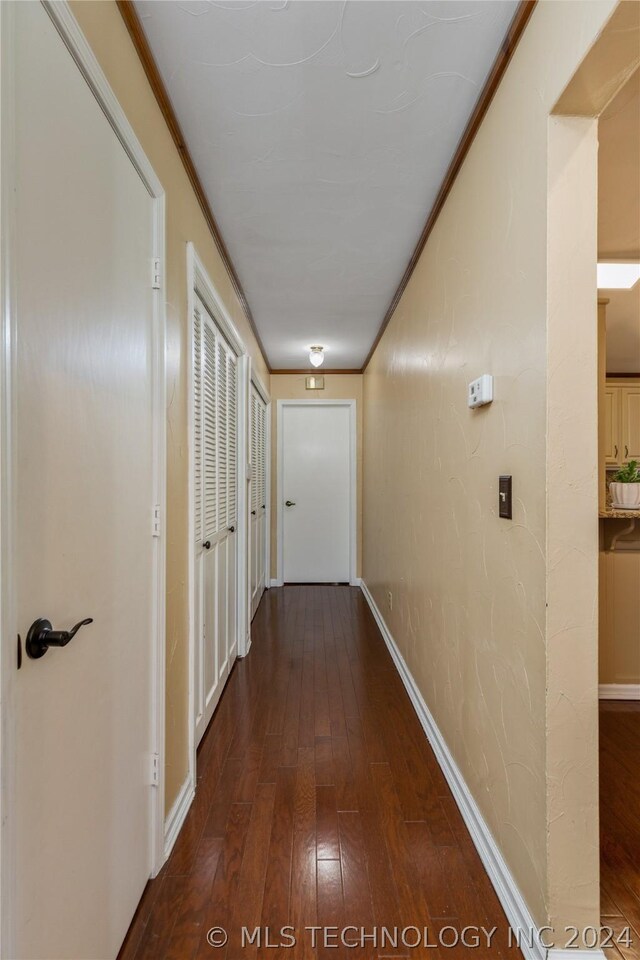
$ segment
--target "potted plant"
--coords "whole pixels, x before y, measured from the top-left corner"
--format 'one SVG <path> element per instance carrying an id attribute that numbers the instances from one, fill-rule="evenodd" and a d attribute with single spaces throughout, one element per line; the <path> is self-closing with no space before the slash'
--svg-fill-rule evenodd
<path id="1" fill-rule="evenodd" d="M 610 484 L 610 490 L 613 506 L 624 509 L 640 509 L 640 472 L 637 460 L 632 460 L 615 474 Z"/>

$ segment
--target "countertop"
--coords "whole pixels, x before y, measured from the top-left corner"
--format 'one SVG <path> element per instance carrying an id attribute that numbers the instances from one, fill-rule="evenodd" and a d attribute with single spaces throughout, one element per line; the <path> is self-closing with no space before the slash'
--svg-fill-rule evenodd
<path id="1" fill-rule="evenodd" d="M 640 509 L 630 510 L 624 510 L 608 506 L 603 510 L 599 511 L 599 517 L 602 519 L 640 519 Z"/>

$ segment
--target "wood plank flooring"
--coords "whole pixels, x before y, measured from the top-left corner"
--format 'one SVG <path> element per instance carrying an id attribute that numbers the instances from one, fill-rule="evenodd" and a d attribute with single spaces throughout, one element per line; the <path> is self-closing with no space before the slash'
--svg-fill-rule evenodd
<path id="1" fill-rule="evenodd" d="M 361 592 L 351 587 L 291 586 L 267 591 L 255 618 L 251 654 L 236 665 L 198 753 L 198 784 L 195 800 L 170 858 L 159 877 L 148 885 L 120 954 L 120 960 L 175 960 L 340 957 L 490 958 L 521 957 L 518 950 L 509 946 L 507 921 Z M 464 926 L 498 928 L 489 945 L 437 947 L 440 935 L 447 944 Z M 431 946 L 412 947 L 414 934 L 405 934 L 410 945 L 381 943 L 381 928 L 428 928 Z M 241 928 L 270 927 L 272 944 L 296 935 L 295 947 L 241 942 Z M 371 939 L 354 948 L 340 945 L 339 931 L 347 925 L 378 933 L 378 946 Z M 229 937 L 224 947 L 211 947 L 206 934 L 213 927 L 224 927 Z M 309 926 L 328 927 L 327 937 L 317 933 L 315 944 Z M 360 931 L 350 930 L 346 939 L 358 943 Z M 279 936 L 282 927 L 296 930 Z"/>
<path id="2" fill-rule="evenodd" d="M 640 702 L 622 701 L 600 701 L 600 815 L 601 837 L 601 904 L 602 924 L 614 930 L 616 939 L 626 927 L 630 927 L 631 946 L 621 943 L 606 953 L 613 960 L 640 960 Z"/>

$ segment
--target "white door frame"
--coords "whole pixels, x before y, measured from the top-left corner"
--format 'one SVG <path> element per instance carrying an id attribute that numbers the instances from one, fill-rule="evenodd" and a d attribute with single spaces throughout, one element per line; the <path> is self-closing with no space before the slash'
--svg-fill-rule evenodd
<path id="1" fill-rule="evenodd" d="M 201 300 L 238 357 L 237 378 L 238 401 L 237 474 L 237 549 L 236 553 L 237 591 L 237 645 L 238 657 L 246 656 L 248 649 L 247 551 L 248 507 L 247 499 L 248 453 L 247 409 L 250 371 L 250 362 L 245 345 L 236 328 L 222 299 L 210 278 L 192 242 L 187 244 L 188 336 L 187 368 L 188 410 L 188 487 L 189 543 L 188 578 L 189 632 L 189 780 L 195 791 L 196 777 L 196 737 L 195 724 L 196 696 L 195 619 L 196 585 L 195 565 L 192 539 L 195 524 L 194 431 L 194 386 L 193 365 L 194 343 L 193 319 L 197 297 Z"/>
<path id="2" fill-rule="evenodd" d="M 283 412 L 286 407 L 307 407 L 311 406 L 348 407 L 350 412 L 349 422 L 350 426 L 350 480 L 349 503 L 350 518 L 349 523 L 349 565 L 351 585 L 358 585 L 357 574 L 357 438 L 356 399 L 342 400 L 285 400 L 277 401 L 277 531 L 277 586 L 282 586 L 284 582 L 284 518 L 282 481 L 283 483 Z"/>
<path id="3" fill-rule="evenodd" d="M 0 79 L 1 112 L 0 265 L 1 304 L 0 375 L 0 625 L 3 643 L 0 647 L 1 705 L 0 748 L 0 780 L 2 784 L 0 850 L 0 956 L 12 956 L 14 936 L 11 880 L 15 856 L 14 807 L 14 765 L 15 738 L 13 688 L 18 628 L 15 603 L 14 546 L 16 515 L 15 460 L 16 439 L 15 352 L 17 321 L 14 287 L 13 241 L 15 228 L 14 185 L 16 179 L 13 38 L 14 22 L 11 3 L 0 5 L 1 74 Z M 165 230 L 165 192 L 66 0 L 41 0 L 44 7 L 153 200 L 153 248 L 149 257 L 161 261 L 160 285 L 153 290 L 153 488 L 151 502 L 157 506 L 159 525 L 153 539 L 153 630 L 149 782 L 153 784 L 149 822 L 151 834 L 151 877 L 158 873 L 164 861 L 165 674 L 166 440 L 166 377 L 165 354 L 166 325 L 164 280 Z M 152 519 L 150 515 L 148 533 L 152 536 Z M 149 263 L 149 286 L 153 263 Z"/>
<path id="4" fill-rule="evenodd" d="M 266 506 L 265 527 L 265 589 L 269 589 L 271 582 L 270 570 L 271 564 L 271 426 L 272 409 L 271 404 L 271 395 L 258 374 L 252 367 L 251 372 L 251 382 L 266 405 L 265 430 L 265 502 Z M 250 629 L 251 625 L 251 557 L 249 553 L 249 562 L 247 566 L 247 583 L 249 627 L 249 647 L 251 643 Z M 250 464 L 251 475 L 253 479 L 253 464 Z M 249 441 L 249 455 L 251 450 Z M 250 414 L 250 405 L 247 410 Z M 250 423 L 248 427 L 250 434 Z"/>

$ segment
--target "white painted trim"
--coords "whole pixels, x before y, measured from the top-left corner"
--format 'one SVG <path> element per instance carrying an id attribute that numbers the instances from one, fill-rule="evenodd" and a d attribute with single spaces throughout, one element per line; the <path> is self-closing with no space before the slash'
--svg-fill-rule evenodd
<path id="1" fill-rule="evenodd" d="M 306 407 L 311 406 L 348 407 L 350 412 L 350 480 L 349 503 L 350 514 L 349 527 L 349 561 L 350 583 L 354 584 L 357 579 L 357 438 L 356 399 L 314 400 L 280 399 L 277 402 L 277 448 L 276 483 L 277 493 L 276 516 L 277 542 L 277 576 L 275 586 L 283 585 L 284 559 L 283 526 L 284 519 L 282 482 L 283 464 L 283 412 L 285 407 Z"/>
<path id="2" fill-rule="evenodd" d="M 604 951 L 600 949 L 560 949 L 552 948 L 547 951 L 547 960 L 601 960 L 606 960 Z"/>
<path id="3" fill-rule="evenodd" d="M 640 683 L 631 683 L 627 684 L 599 684 L 599 700 L 626 700 L 633 701 L 640 700 Z"/>
<path id="4" fill-rule="evenodd" d="M 194 393 L 193 360 L 194 353 L 193 322 L 196 298 L 200 298 L 238 358 L 237 379 L 238 401 L 238 500 L 236 568 L 237 578 L 237 657 L 245 657 L 248 653 L 248 611 L 246 602 L 248 505 L 247 500 L 246 465 L 248 461 L 247 402 L 249 388 L 250 362 L 245 345 L 237 330 L 225 305 L 210 277 L 192 242 L 186 244 L 187 270 L 187 305 L 188 327 L 187 364 L 188 417 L 187 432 L 188 490 L 188 608 L 189 680 L 188 703 L 188 738 L 189 760 L 188 775 L 196 784 L 196 728 L 195 625 L 196 583 L 193 535 L 195 524 L 194 445 Z"/>
<path id="5" fill-rule="evenodd" d="M 169 857 L 179 833 L 184 823 L 195 795 L 195 781 L 192 776 L 188 774 L 164 823 L 164 856 L 165 860 Z"/>
<path id="6" fill-rule="evenodd" d="M 283 586 L 283 583 L 276 578 L 271 578 L 270 581 L 270 586 L 271 588 L 275 588 Z"/>
<path id="7" fill-rule="evenodd" d="M 41 0 L 41 1 L 96 99 L 151 196 L 157 198 L 164 195 L 163 188 L 120 104 L 68 4 L 65 0 Z"/>
<path id="8" fill-rule="evenodd" d="M 153 313 L 154 334 L 153 355 L 153 431 L 154 496 L 152 503 L 159 504 L 160 536 L 154 539 L 154 563 L 155 601 L 153 609 L 153 633 L 154 637 L 153 664 L 152 711 L 153 751 L 158 757 L 158 779 L 153 806 L 152 876 L 158 875 L 164 861 L 165 764 L 166 760 L 165 728 L 166 712 L 166 615 L 167 471 L 166 337 L 166 272 L 165 239 L 166 207 L 164 193 L 154 199 L 154 257 L 159 257 L 161 264 L 161 287 L 154 290 Z"/>
<path id="9" fill-rule="evenodd" d="M 150 195 L 153 201 L 153 249 L 150 256 L 160 258 L 162 266 L 161 288 L 153 293 L 153 454 L 154 472 L 152 502 L 160 504 L 161 534 L 153 539 L 153 570 L 154 586 L 151 712 L 149 753 L 159 756 L 157 786 L 150 788 L 151 877 L 156 875 L 164 861 L 165 695 L 166 520 L 166 391 L 165 194 L 161 184 L 66 0 L 41 0 L 44 7 Z M 14 81 L 12 48 L 13 22 L 10 4 L 1 4 L 2 78 L 0 82 L 2 97 L 2 210 L 0 220 L 2 227 L 2 323 L 0 367 L 0 453 L 2 485 L 0 492 L 0 539 L 2 543 L 2 570 L 0 603 L 5 646 L 0 651 L 2 682 L 2 767 L 0 773 L 4 800 L 0 854 L 0 955 L 12 955 L 14 913 L 9 903 L 11 884 L 5 879 L 13 874 L 14 850 L 12 798 L 14 737 L 11 693 L 17 630 L 14 596 L 15 585 L 10 576 L 15 521 L 14 470 L 15 402 L 13 390 L 14 374 L 15 310 L 13 303 L 13 270 L 11 255 L 14 226 L 13 184 L 15 163 L 14 124 Z"/>
<path id="10" fill-rule="evenodd" d="M 514 934 L 520 932 L 522 953 L 527 960 L 562 960 L 566 957 L 575 960 L 582 957 L 594 960 L 605 957 L 601 950 L 549 950 L 543 946 L 537 931 L 537 926 L 525 900 L 462 774 L 427 705 L 366 584 L 363 580 L 361 588 L 375 619 L 414 708 L 454 797 L 476 848 L 503 908 Z M 536 935 L 531 939 L 529 931 L 536 931 Z"/>
<path id="11" fill-rule="evenodd" d="M 202 261 L 198 255 L 195 246 L 192 242 L 187 242 L 188 299 L 188 305 L 191 311 L 190 316 L 192 316 L 195 303 L 195 295 L 199 296 L 215 321 L 219 329 L 238 357 L 242 356 L 247 354 L 246 346 L 236 328 L 224 302 L 210 278 Z"/>
<path id="12" fill-rule="evenodd" d="M 11 828 L 15 817 L 14 779 L 15 747 L 14 667 L 16 628 L 15 578 L 13 561 L 16 508 L 15 460 L 15 352 L 16 336 L 14 263 L 12 256 L 15 234 L 15 211 L 14 188 L 16 169 L 15 137 L 14 4 L 0 3 L 0 287 L 1 305 L 0 358 L 0 708 L 0 821 L 2 825 L 0 835 L 0 957 L 14 956 L 14 893 L 12 879 L 15 874 L 16 849 L 14 832 Z"/>
<path id="13" fill-rule="evenodd" d="M 238 408 L 237 465 L 238 501 L 237 505 L 238 519 L 237 580 L 238 587 L 237 606 L 237 656 L 243 658 L 248 655 L 250 644 L 250 590 L 249 586 L 250 534 L 248 485 L 245 471 L 241 467 L 247 462 L 250 446 L 250 392 L 251 360 L 246 352 L 238 361 Z"/>
<path id="14" fill-rule="evenodd" d="M 251 381 L 260 395 L 266 405 L 270 404 L 271 400 L 270 392 L 269 391 L 264 384 L 261 378 L 253 366 L 252 365 L 251 376 Z"/>

